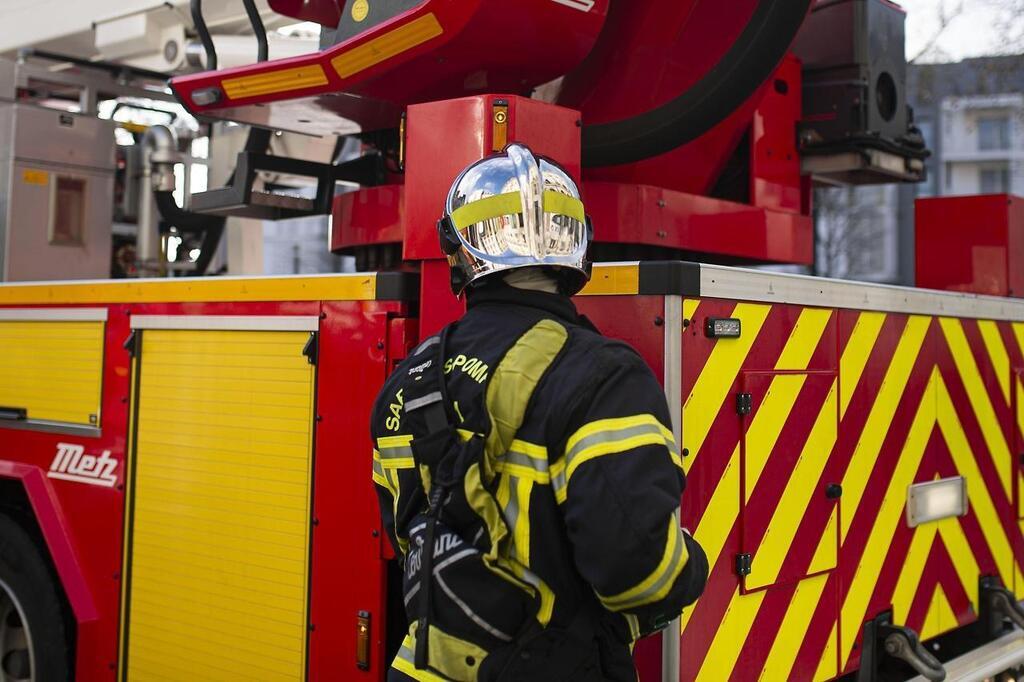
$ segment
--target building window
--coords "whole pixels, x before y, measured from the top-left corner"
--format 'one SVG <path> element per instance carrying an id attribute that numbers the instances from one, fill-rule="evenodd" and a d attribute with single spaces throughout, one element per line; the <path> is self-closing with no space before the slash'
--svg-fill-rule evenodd
<path id="1" fill-rule="evenodd" d="M 1010 183 L 1009 170 L 1005 167 L 1000 168 L 985 168 L 980 170 L 980 193 L 985 194 L 995 194 L 1006 193 L 1009 191 Z"/>
<path id="2" fill-rule="evenodd" d="M 925 163 L 926 172 L 925 176 L 925 180 L 917 185 L 917 195 L 923 197 L 935 196 L 938 192 L 938 184 L 937 179 L 939 171 L 937 163 L 933 160 L 936 152 L 934 145 L 934 126 L 931 120 L 918 120 L 917 124 L 925 143 L 926 148 L 931 150 L 933 154 Z"/>
<path id="3" fill-rule="evenodd" d="M 58 175 L 51 194 L 49 232 L 49 243 L 56 245 L 85 245 L 87 180 L 83 178 Z"/>
<path id="4" fill-rule="evenodd" d="M 1005 116 L 990 116 L 978 118 L 978 141 L 980 150 L 1005 150 L 1009 148 L 1009 119 Z"/>

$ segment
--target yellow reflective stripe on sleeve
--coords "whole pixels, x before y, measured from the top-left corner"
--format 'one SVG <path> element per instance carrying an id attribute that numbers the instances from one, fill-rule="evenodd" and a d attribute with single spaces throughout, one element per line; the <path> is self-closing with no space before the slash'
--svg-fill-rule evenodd
<path id="1" fill-rule="evenodd" d="M 671 430 L 667 428 L 659 422 L 659 426 L 665 439 L 665 444 L 669 451 L 670 457 L 675 465 L 681 470 L 683 470 L 683 464 L 679 448 L 675 440 L 674 435 Z"/>
<path id="2" fill-rule="evenodd" d="M 419 682 L 447 682 L 444 678 L 427 670 L 420 670 L 416 669 L 414 656 L 415 642 L 411 635 L 407 635 L 403 641 L 398 653 L 392 664 L 392 668 L 401 672 Z"/>
<path id="3" fill-rule="evenodd" d="M 375 448 L 373 451 L 373 472 L 372 477 L 374 482 L 378 485 L 385 488 L 390 493 L 394 496 L 394 490 L 392 490 L 390 484 L 385 475 L 381 462 L 380 453 Z"/>
<path id="4" fill-rule="evenodd" d="M 676 511 L 670 518 L 664 554 L 658 565 L 650 575 L 637 585 L 619 594 L 611 596 L 597 595 L 606 608 L 612 611 L 620 611 L 632 609 L 664 599 L 668 594 L 689 559 Z"/>
<path id="5" fill-rule="evenodd" d="M 557 501 L 562 504 L 567 496 L 567 487 L 572 475 L 580 466 L 593 459 L 606 455 L 623 453 L 647 445 L 665 446 L 673 463 L 682 468 L 679 452 L 672 433 L 651 414 L 643 414 L 634 416 L 599 420 L 583 426 L 567 440 L 564 457 L 550 466 L 551 478 Z"/>
<path id="6" fill-rule="evenodd" d="M 640 638 L 640 631 L 638 618 L 635 615 L 628 613 L 623 614 L 629 628 L 632 641 L 634 642 Z"/>
<path id="7" fill-rule="evenodd" d="M 403 435 L 378 438 L 377 445 L 382 469 L 404 469 L 416 467 L 411 446 L 412 436 Z"/>
<path id="8" fill-rule="evenodd" d="M 506 455 L 497 459 L 494 464 L 495 472 L 502 473 L 519 478 L 526 479 L 539 484 L 548 485 L 551 481 L 547 456 L 547 451 L 545 447 L 520 440 L 514 440 Z"/>
<path id="9" fill-rule="evenodd" d="M 386 486 L 391 493 L 392 497 L 392 521 L 397 523 L 399 503 L 401 492 L 398 471 L 393 469 L 383 469 L 384 477 L 387 483 Z M 398 542 L 400 551 L 404 554 L 408 551 L 408 539 L 402 537 L 396 524 L 395 531 L 395 536 Z"/>

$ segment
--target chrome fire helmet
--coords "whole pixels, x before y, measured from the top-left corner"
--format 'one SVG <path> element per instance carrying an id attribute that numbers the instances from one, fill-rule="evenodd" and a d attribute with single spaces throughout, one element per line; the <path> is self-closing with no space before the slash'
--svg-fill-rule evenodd
<path id="1" fill-rule="evenodd" d="M 511 144 L 501 153 L 484 159 L 470 166 L 457 178 L 448 194 L 444 216 L 438 223 L 441 248 L 447 255 L 452 274 L 452 289 L 459 296 L 469 285 L 491 274 L 527 267 L 547 266 L 551 268 L 563 293 L 570 295 L 577 293 L 591 277 L 588 249 L 592 231 L 576 184 L 567 172 L 551 161 L 537 157 L 523 144 Z"/>

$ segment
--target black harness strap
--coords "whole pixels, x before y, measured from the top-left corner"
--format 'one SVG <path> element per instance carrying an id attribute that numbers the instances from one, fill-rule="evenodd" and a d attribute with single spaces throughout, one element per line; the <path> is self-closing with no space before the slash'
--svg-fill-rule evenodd
<path id="1" fill-rule="evenodd" d="M 457 432 L 450 412 L 444 370 L 444 361 L 449 333 L 456 327 L 454 323 L 445 328 L 442 332 L 430 365 L 423 363 L 411 371 L 420 370 L 408 391 L 404 407 L 406 414 L 417 412 L 423 419 L 428 433 L 416 437 L 417 442 L 416 453 L 417 464 L 426 464 L 432 472 L 431 488 L 428 492 L 429 510 L 422 558 L 420 599 L 423 606 L 417 627 L 414 661 L 416 669 L 426 669 L 429 661 L 429 631 L 433 608 L 432 593 L 435 534 L 447 491 L 454 482 L 451 478 L 453 451 L 453 441 L 457 442 Z"/>

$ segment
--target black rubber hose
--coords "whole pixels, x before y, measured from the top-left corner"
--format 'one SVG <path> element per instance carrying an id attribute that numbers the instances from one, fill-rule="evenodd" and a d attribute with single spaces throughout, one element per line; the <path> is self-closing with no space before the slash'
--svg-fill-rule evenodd
<path id="1" fill-rule="evenodd" d="M 245 151 L 260 154 L 266 153 L 273 133 L 269 130 L 251 126 L 245 144 Z"/>
<path id="2" fill-rule="evenodd" d="M 201 0 L 190 0 L 190 6 L 191 14 L 194 26 L 198 34 L 204 49 L 206 58 L 206 69 L 212 71 L 217 69 L 217 57 L 215 47 L 202 13 Z"/>
<path id="3" fill-rule="evenodd" d="M 583 131 L 583 164 L 589 167 L 614 165 L 634 162 L 662 154 L 700 137 L 726 118 L 750 98 L 775 70 L 791 45 L 811 6 L 813 0 L 762 0 L 757 6 L 745 29 L 718 63 L 694 85 L 676 98 L 657 108 L 624 120 L 586 126 Z"/>
<path id="4" fill-rule="evenodd" d="M 172 192 L 154 192 L 156 203 L 162 219 L 185 232 L 202 232 L 203 236 L 199 254 L 192 274 L 198 276 L 204 275 L 222 238 L 226 224 L 226 218 L 221 216 L 214 216 L 195 213 L 182 209 L 177 205 Z"/>
<path id="5" fill-rule="evenodd" d="M 221 241 L 225 230 L 225 223 L 223 222 L 219 225 L 215 225 L 204 231 L 202 243 L 200 245 L 200 253 L 195 262 L 195 273 L 198 275 L 205 275 Z"/>
<path id="6" fill-rule="evenodd" d="M 257 62 L 265 62 L 268 58 L 268 42 L 266 30 L 260 15 L 255 5 L 254 0 L 242 0 L 258 44 L 258 53 Z"/>

